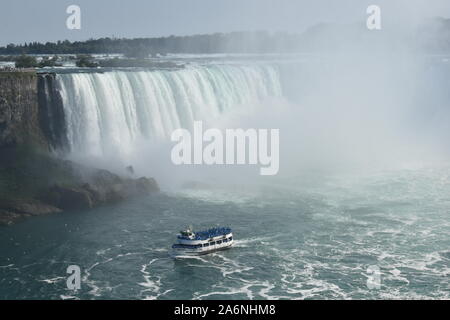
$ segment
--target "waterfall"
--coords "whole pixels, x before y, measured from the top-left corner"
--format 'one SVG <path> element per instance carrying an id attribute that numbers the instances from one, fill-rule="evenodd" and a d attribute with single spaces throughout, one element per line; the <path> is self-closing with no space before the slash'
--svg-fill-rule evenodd
<path id="1" fill-rule="evenodd" d="M 58 84 L 55 80 L 55 74 L 39 74 L 37 86 L 39 111 L 38 114 L 40 127 L 50 147 L 55 150 L 65 150 L 67 145 L 67 139 L 65 115 L 63 102 L 59 93 L 59 88 Z"/>
<path id="2" fill-rule="evenodd" d="M 58 74 L 57 79 L 64 109 L 68 144 L 70 150 L 90 155 L 102 155 L 105 149 L 113 147 L 121 151 L 131 147 L 136 140 L 143 139 L 154 141 L 160 139 L 167 139 L 175 128 L 191 128 L 193 120 L 208 120 L 230 111 L 237 107 L 269 97 L 282 95 L 277 67 L 269 65 L 230 65 L 191 66 L 178 70 L 134 71 L 118 71 Z"/>

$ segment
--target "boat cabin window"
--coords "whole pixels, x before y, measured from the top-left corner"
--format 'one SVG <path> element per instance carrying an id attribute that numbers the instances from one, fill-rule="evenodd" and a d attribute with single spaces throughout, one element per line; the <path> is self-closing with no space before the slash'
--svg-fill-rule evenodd
<path id="1" fill-rule="evenodd" d="M 232 239 L 232 237 L 227 238 L 231 241 Z"/>
<path id="2" fill-rule="evenodd" d="M 210 242 L 209 245 L 215 245 L 215 242 Z"/>
<path id="3" fill-rule="evenodd" d="M 203 247 L 205 247 L 209 246 L 209 243 L 205 243 L 204 245 L 203 243 Z"/>
<path id="4" fill-rule="evenodd" d="M 222 242 L 223 241 L 219 240 L 218 239 L 217 244 L 221 244 Z"/>
<path id="5" fill-rule="evenodd" d="M 176 244 L 171 247 L 176 248 L 184 248 L 193 249 L 201 247 L 201 245 L 194 245 L 180 244 Z"/>

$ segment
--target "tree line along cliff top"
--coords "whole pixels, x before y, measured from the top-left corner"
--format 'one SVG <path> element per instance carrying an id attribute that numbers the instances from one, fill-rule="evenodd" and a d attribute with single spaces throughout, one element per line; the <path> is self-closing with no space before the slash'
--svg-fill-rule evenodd
<path id="1" fill-rule="evenodd" d="M 378 31 L 368 31 L 364 23 L 357 23 L 346 25 L 342 25 L 322 23 L 311 27 L 300 33 L 257 31 L 246 31 L 195 35 L 129 39 L 125 38 L 103 38 L 72 42 L 68 40 L 42 43 L 38 42 L 32 42 L 20 44 L 9 44 L 0 48 L 0 55 L 35 54 L 78 54 L 119 53 L 135 56 L 141 54 L 146 56 L 151 55 L 173 53 L 279 53 L 324 51 L 350 47 L 356 44 L 363 46 L 380 45 L 395 46 L 404 45 L 422 51 L 431 52 L 450 53 L 450 19 L 440 18 L 428 20 L 417 26 L 413 27 L 405 33 L 398 32 L 389 28 L 388 26 Z"/>

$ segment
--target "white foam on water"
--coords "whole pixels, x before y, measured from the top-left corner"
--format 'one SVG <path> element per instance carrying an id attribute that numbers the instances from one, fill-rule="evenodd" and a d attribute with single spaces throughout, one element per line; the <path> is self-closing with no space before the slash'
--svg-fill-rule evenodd
<path id="1" fill-rule="evenodd" d="M 246 284 L 241 287 L 237 288 L 227 288 L 222 291 L 213 291 L 201 294 L 197 292 L 193 294 L 192 300 L 201 300 L 208 297 L 215 296 L 220 296 L 218 297 L 224 296 L 226 296 L 221 298 L 223 299 L 227 299 L 224 297 L 228 296 L 233 295 L 243 294 L 250 300 L 254 299 L 254 295 L 252 291 L 251 292 L 250 287 L 254 286 L 256 284 Z"/>
<path id="2" fill-rule="evenodd" d="M 253 244 L 257 243 L 261 243 L 265 241 L 270 241 L 274 239 L 274 237 L 252 237 L 254 238 L 235 239 L 233 242 L 233 247 L 246 247 L 253 246 Z"/>
<path id="3" fill-rule="evenodd" d="M 224 255 L 219 253 L 215 253 L 210 255 L 214 258 L 219 258 L 223 261 L 215 262 L 214 263 L 212 258 L 209 262 L 209 266 L 216 268 L 220 271 L 223 277 L 225 278 L 232 274 L 237 273 L 241 273 L 252 270 L 254 268 L 251 266 L 247 266 L 240 263 L 232 259 L 228 258 Z"/>
<path id="4" fill-rule="evenodd" d="M 54 277 L 56 278 L 52 278 L 39 280 L 38 281 L 44 282 L 50 284 L 54 284 L 61 281 L 65 281 L 66 279 L 66 277 Z"/>
<path id="5" fill-rule="evenodd" d="M 152 275 L 149 270 L 149 269 L 153 264 L 162 260 L 168 260 L 164 259 L 156 258 L 151 260 L 146 264 L 142 264 L 140 271 L 143 274 L 144 282 L 139 282 L 138 285 L 146 289 L 140 290 L 140 295 L 141 299 L 146 300 L 155 300 L 165 295 L 174 289 L 169 289 L 161 291 L 162 286 L 161 282 L 162 280 L 162 276 L 156 275 Z"/>

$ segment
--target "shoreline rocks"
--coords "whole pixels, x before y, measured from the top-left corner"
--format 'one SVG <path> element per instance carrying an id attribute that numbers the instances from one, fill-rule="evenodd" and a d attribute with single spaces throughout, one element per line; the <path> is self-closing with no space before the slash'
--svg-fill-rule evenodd
<path id="1" fill-rule="evenodd" d="M 38 200 L 32 199 L 28 199 L 18 200 L 16 199 L 8 204 L 0 205 L 0 225 L 8 225 L 13 223 L 19 220 L 27 217 L 44 215 L 63 212 L 60 208 L 55 207 L 51 205 Z"/>
<path id="2" fill-rule="evenodd" d="M 137 178 L 122 177 L 106 170 L 88 167 L 66 160 L 56 158 L 52 156 L 32 153 L 25 153 L 29 158 L 22 162 L 24 155 L 20 153 L 14 154 L 13 150 L 8 150 L 9 159 L 2 159 L 15 165 L 7 165 L 0 160 L 0 225 L 9 225 L 27 217 L 43 215 L 68 211 L 87 210 L 104 205 L 116 203 L 135 197 L 147 195 L 159 191 L 159 187 L 155 179 L 143 177 Z"/>
<path id="3" fill-rule="evenodd" d="M 57 185 L 52 186 L 43 198 L 47 202 L 56 207 L 65 211 L 72 210 L 81 210 L 94 208 L 106 204 L 119 202 L 136 196 L 140 196 L 159 191 L 159 187 L 153 178 L 142 177 L 138 179 L 122 179 L 115 175 L 115 183 L 111 184 L 104 184 L 106 183 L 96 184 L 85 183 L 77 187 L 68 187 Z"/>

